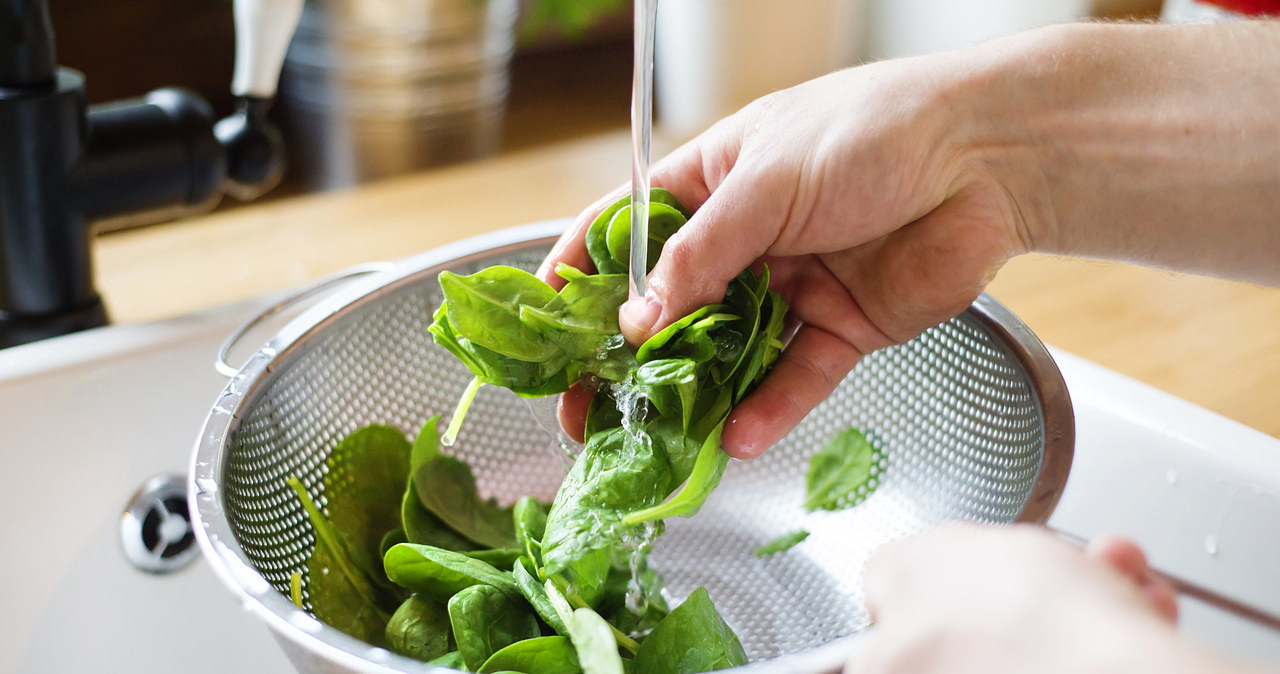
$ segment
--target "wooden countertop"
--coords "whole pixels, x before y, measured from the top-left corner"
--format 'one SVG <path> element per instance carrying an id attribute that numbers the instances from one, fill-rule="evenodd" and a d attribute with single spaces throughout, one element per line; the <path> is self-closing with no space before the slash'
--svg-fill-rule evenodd
<path id="1" fill-rule="evenodd" d="M 510 226 L 571 215 L 629 177 L 627 135 L 620 131 L 506 154 L 495 159 L 436 170 L 347 191 L 282 199 L 263 205 L 235 209 L 180 223 L 101 236 L 94 250 L 99 284 L 115 322 L 132 323 L 164 319 L 285 289 L 356 263 L 403 257 L 465 237 Z M 1103 262 L 1029 256 L 1012 260 L 989 290 L 1023 319 L 1046 342 L 1280 438 L 1280 290 Z M 664 144 L 655 141 L 655 155 Z"/>

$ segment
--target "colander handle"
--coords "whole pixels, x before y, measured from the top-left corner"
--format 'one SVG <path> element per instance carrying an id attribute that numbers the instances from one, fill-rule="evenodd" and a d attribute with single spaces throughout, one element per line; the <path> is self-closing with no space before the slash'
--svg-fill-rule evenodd
<path id="1" fill-rule="evenodd" d="M 347 268 L 320 279 L 292 293 L 250 319 L 230 334 L 218 349 L 214 364 L 216 370 L 225 376 L 234 377 L 240 369 L 227 362 L 230 352 L 248 333 L 268 319 L 306 299 L 343 283 L 353 278 L 394 270 L 395 264 L 388 262 L 373 262 Z"/>

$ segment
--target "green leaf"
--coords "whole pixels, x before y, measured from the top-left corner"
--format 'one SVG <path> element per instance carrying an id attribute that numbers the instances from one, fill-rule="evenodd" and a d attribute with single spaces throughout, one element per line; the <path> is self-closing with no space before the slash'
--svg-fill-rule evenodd
<path id="1" fill-rule="evenodd" d="M 520 598 L 514 599 L 499 589 L 489 585 L 474 585 L 461 590 L 448 600 L 448 614 L 455 640 L 467 670 L 477 671 L 496 653 L 504 648 L 520 641 L 540 636 L 537 620 Z"/>
<path id="2" fill-rule="evenodd" d="M 390 649 L 397 653 L 420 660 L 429 661 L 449 653 L 453 649 L 451 627 L 447 610 L 440 603 L 415 595 L 405 601 L 391 617 L 386 627 L 386 641 Z"/>
<path id="3" fill-rule="evenodd" d="M 477 491 L 474 475 L 466 463 L 454 457 L 438 455 L 417 468 L 413 476 L 413 485 L 420 501 L 431 514 L 468 539 L 486 548 L 517 548 L 511 509 L 500 507 L 495 501 L 481 499 Z"/>
<path id="4" fill-rule="evenodd" d="M 313 614 L 319 620 L 349 635 L 375 645 L 384 645 L 385 630 L 390 614 L 382 607 L 395 599 L 378 586 L 372 573 L 377 567 L 366 550 L 334 527 L 320 512 L 299 480 L 290 477 L 288 484 L 297 494 L 311 522 L 316 539 L 315 546 L 307 562 L 307 587 Z"/>
<path id="5" fill-rule="evenodd" d="M 387 576 L 394 582 L 407 589 L 438 601 L 446 601 L 455 594 L 468 587 L 482 584 L 492 586 L 517 599 L 522 597 L 511 575 L 484 562 L 472 558 L 463 553 L 422 545 L 407 543 L 394 546 L 387 552 L 384 561 Z"/>
<path id="6" fill-rule="evenodd" d="M 808 538 L 810 532 L 802 529 L 785 533 L 766 544 L 759 546 L 753 551 L 753 555 L 757 557 L 762 557 L 788 550 Z"/>
<path id="7" fill-rule="evenodd" d="M 499 549 L 493 549 L 469 551 L 463 552 L 469 557 L 486 563 L 500 569 L 506 568 L 510 568 L 523 553 L 523 549 L 511 548 L 503 548 Z"/>
<path id="8" fill-rule="evenodd" d="M 341 441 L 329 456 L 323 490 L 329 522 L 338 530 L 374 555 L 380 551 L 380 543 L 387 533 L 400 527 L 399 507 L 409 468 L 410 443 L 401 431 L 390 426 L 372 425 L 354 431 Z"/>
<path id="9" fill-rule="evenodd" d="M 496 266 L 487 268 L 468 276 L 461 276 L 445 270 L 439 274 L 439 281 L 444 293 L 446 310 L 450 323 L 459 334 L 476 344 L 510 358 L 530 362 L 544 361 L 556 355 L 557 348 L 545 339 L 543 334 L 525 324 L 519 317 L 520 307 L 526 305 L 541 307 L 555 298 L 556 291 L 532 274 L 512 267 Z"/>
<path id="10" fill-rule="evenodd" d="M 461 671 L 465 671 L 465 666 L 461 654 L 455 650 L 429 661 L 428 664 L 449 668 Z"/>
<path id="11" fill-rule="evenodd" d="M 838 433 L 820 450 L 811 457 L 806 478 L 806 496 L 804 507 L 811 511 L 818 509 L 833 510 L 850 507 L 859 503 L 874 490 L 877 484 L 876 477 L 878 473 L 877 459 L 879 454 L 861 430 L 854 428 L 848 428 Z"/>
<path id="12" fill-rule="evenodd" d="M 746 664 L 747 658 L 738 638 L 716 610 L 705 588 L 698 588 L 694 593 L 657 625 L 642 643 L 635 657 L 634 670 L 637 674 L 690 674 L 734 667 Z"/>
<path id="13" fill-rule="evenodd" d="M 541 565 L 541 541 L 545 533 L 547 517 L 547 510 L 545 506 L 534 498 L 526 495 L 516 502 L 513 507 L 513 521 L 518 545 L 535 565 Z"/>
<path id="14" fill-rule="evenodd" d="M 521 672 L 525 674 L 576 674 L 581 671 L 575 650 L 569 639 L 563 636 L 545 636 L 516 642 L 494 653 L 479 669 L 480 674 L 496 674 L 503 671 Z"/>
<path id="15" fill-rule="evenodd" d="M 518 588 L 526 600 L 544 622 L 559 634 L 568 635 L 564 620 L 557 611 L 548 594 L 545 586 L 540 583 L 523 560 L 518 560 L 513 566 L 513 577 Z"/>
<path id="16" fill-rule="evenodd" d="M 623 666 L 613 632 L 606 621 L 589 608 L 577 608 L 567 622 L 570 639 L 577 653 L 578 660 L 585 674 L 623 674 Z"/>
<path id="17" fill-rule="evenodd" d="M 562 484 L 549 512 L 542 548 L 543 562 L 548 574 L 564 573 L 576 591 L 590 604 L 596 600 L 610 568 L 626 561 L 627 552 L 623 541 L 628 529 L 620 523 L 625 512 L 657 504 L 668 492 L 670 471 L 665 458 L 647 437 L 633 435 L 621 428 L 615 428 L 592 436 Z"/>
<path id="18" fill-rule="evenodd" d="M 664 503 L 627 514 L 622 519 L 623 526 L 633 526 L 644 522 L 679 516 L 690 516 L 696 513 L 709 495 L 718 484 L 730 458 L 719 447 L 723 423 L 723 419 L 707 438 L 700 449 L 692 471 L 681 490 Z"/>

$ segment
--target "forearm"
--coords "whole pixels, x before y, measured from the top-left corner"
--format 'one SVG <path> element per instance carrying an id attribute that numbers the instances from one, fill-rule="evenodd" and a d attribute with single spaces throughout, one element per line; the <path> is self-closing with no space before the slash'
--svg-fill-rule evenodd
<path id="1" fill-rule="evenodd" d="M 1198 26 L 1083 24 L 1035 31 L 973 49 L 954 94 L 956 105 L 976 106 L 973 123 L 960 131 L 973 159 L 972 173 L 991 175 L 1009 191 L 1027 248 L 1052 253 L 1110 258 L 1280 285 L 1280 21 Z"/>

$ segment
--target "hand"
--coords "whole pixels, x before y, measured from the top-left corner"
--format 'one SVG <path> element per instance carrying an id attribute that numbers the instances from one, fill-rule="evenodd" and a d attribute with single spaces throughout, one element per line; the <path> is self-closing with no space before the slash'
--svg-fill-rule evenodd
<path id="1" fill-rule="evenodd" d="M 729 280 L 747 265 L 769 263 L 775 288 L 789 301 L 798 329 L 769 378 L 733 411 L 721 441 L 726 452 L 741 459 L 758 456 L 791 429 L 870 350 L 901 342 L 965 309 L 1010 256 L 1030 250 L 1121 259 L 1280 285 L 1275 251 L 1280 249 L 1280 117 L 1272 113 L 1280 86 L 1280 20 L 1194 27 L 1079 25 L 1040 29 L 965 50 L 850 69 L 765 97 L 723 121 L 655 166 L 652 180 L 698 212 L 670 242 L 649 278 L 650 295 L 626 304 L 619 315 L 623 333 L 633 345 L 698 306 L 721 300 Z M 598 211 L 625 192 L 620 190 L 583 213 L 553 250 L 540 275 L 555 285 L 554 262 L 590 268 L 582 238 Z M 562 423 L 571 434 L 581 434 L 587 396 L 577 395 L 562 400 Z"/>
<path id="2" fill-rule="evenodd" d="M 865 600 L 875 622 L 865 649 L 850 665 L 849 672 L 873 674 L 881 672 L 1101 672 L 1105 671 L 1228 672 L 1227 664 L 1208 652 L 1178 639 L 1174 627 L 1177 611 L 1173 589 L 1151 576 L 1142 552 L 1132 542 L 1114 537 L 1098 538 L 1083 551 L 1036 527 L 982 528 L 969 525 L 951 525 L 884 547 L 869 560 L 864 575 Z"/>
<path id="3" fill-rule="evenodd" d="M 649 277 L 649 301 L 624 304 L 620 319 L 624 334 L 634 345 L 695 308 L 722 300 L 727 283 L 747 266 L 768 263 L 774 288 L 784 296 L 799 327 L 770 376 L 730 417 L 721 445 L 739 459 L 760 455 L 833 390 L 864 353 L 905 340 L 966 308 L 1009 256 L 1023 250 L 1018 213 L 999 186 L 958 160 L 951 126 L 929 63 L 909 61 L 885 63 L 843 72 L 761 99 L 656 165 L 652 180 L 697 211 L 689 223 L 666 243 L 661 259 Z M 552 271 L 557 261 L 590 269 L 582 235 L 613 194 L 584 212 L 560 241 L 539 274 L 550 283 L 559 283 Z M 584 396 L 570 394 L 561 402 L 566 431 L 581 434 Z"/>

